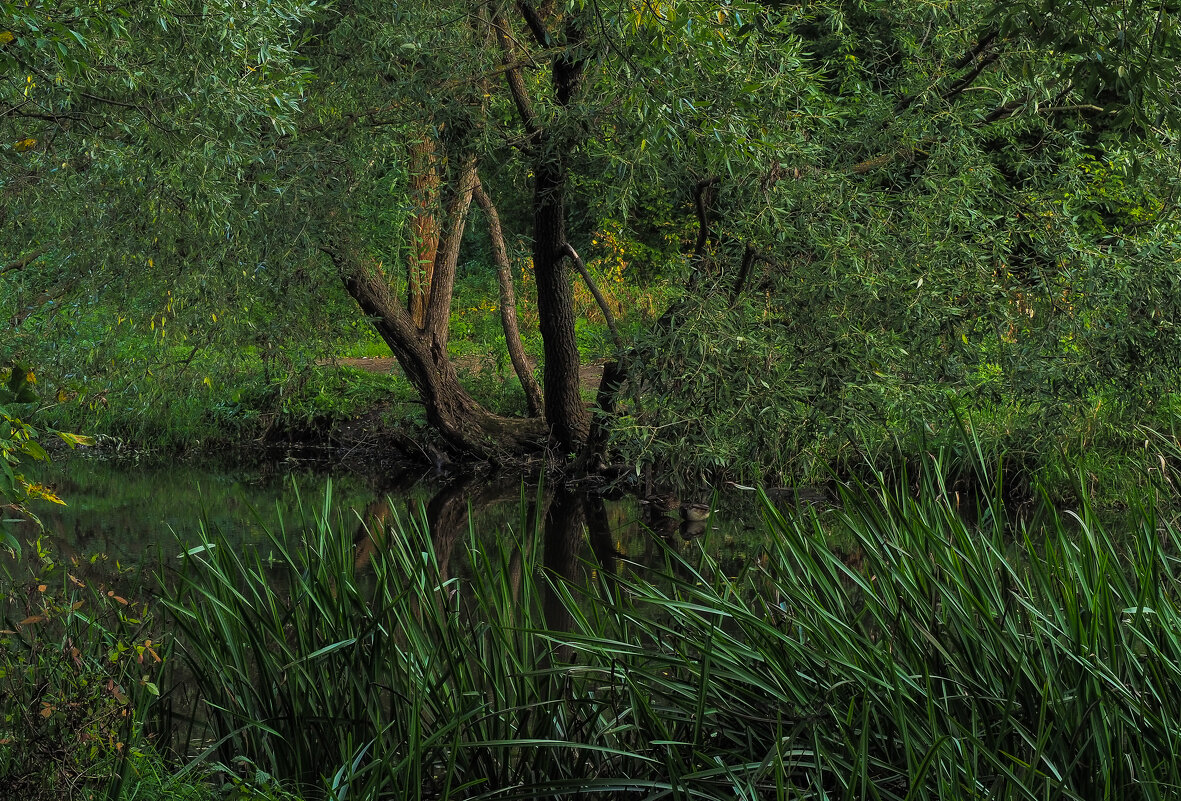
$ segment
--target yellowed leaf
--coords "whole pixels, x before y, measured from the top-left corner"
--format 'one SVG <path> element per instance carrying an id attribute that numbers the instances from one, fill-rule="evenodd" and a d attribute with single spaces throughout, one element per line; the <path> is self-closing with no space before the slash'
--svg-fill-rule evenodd
<path id="1" fill-rule="evenodd" d="M 57 436 L 72 447 L 79 446 L 93 446 L 94 442 L 93 437 L 58 431 Z"/>
<path id="2" fill-rule="evenodd" d="M 61 505 L 65 505 L 65 502 L 56 495 L 50 488 L 40 484 L 33 483 L 29 483 L 25 489 L 30 497 L 46 500 Z"/>
<path id="3" fill-rule="evenodd" d="M 37 144 L 37 140 L 34 138 L 26 138 L 13 144 L 13 149 L 17 152 L 24 152 L 32 148 Z"/>

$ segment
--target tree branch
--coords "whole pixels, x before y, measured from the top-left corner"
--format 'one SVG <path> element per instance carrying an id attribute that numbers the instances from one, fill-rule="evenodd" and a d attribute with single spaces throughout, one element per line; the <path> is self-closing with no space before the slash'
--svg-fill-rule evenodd
<path id="1" fill-rule="evenodd" d="M 0 269 L 0 275 L 22 270 L 48 252 L 48 248 L 40 248 L 25 256 L 19 259 L 9 263 Z"/>
<path id="2" fill-rule="evenodd" d="M 745 247 L 738 277 L 733 286 L 731 292 L 730 303 L 734 304 L 743 292 L 749 276 L 750 271 L 756 258 L 757 252 L 754 246 L 748 243 Z"/>
<path id="3" fill-rule="evenodd" d="M 953 99 L 960 94 L 973 83 L 976 78 L 989 66 L 999 58 L 1000 53 L 995 51 L 982 57 L 974 68 L 970 71 L 947 91 L 941 95 L 942 99 L 949 101 Z"/>
<path id="4" fill-rule="evenodd" d="M 618 330 L 614 316 L 609 307 L 605 298 L 590 275 L 584 262 L 571 245 L 567 241 L 563 248 L 563 253 L 572 260 L 585 282 L 600 309 L 617 348 L 622 350 L 624 346 L 623 340 Z"/>
<path id="5" fill-rule="evenodd" d="M 474 184 L 473 197 L 484 212 L 487 219 L 494 260 L 497 270 L 502 328 L 512 364 L 524 391 L 530 416 L 539 417 L 543 414 L 544 406 L 542 392 L 524 352 L 521 341 L 516 310 L 516 301 L 511 269 L 499 216 L 496 209 L 485 192 L 477 176 Z"/>
<path id="6" fill-rule="evenodd" d="M 531 141 L 540 135 L 541 129 L 530 97 L 523 81 L 520 62 L 515 59 L 514 44 L 509 34 L 506 21 L 498 15 L 493 15 L 488 23 L 493 29 L 504 59 L 503 70 L 506 83 L 523 125 Z"/>
<path id="7" fill-rule="evenodd" d="M 437 251 L 426 317 L 426 327 L 439 347 L 446 347 L 452 297 L 461 242 L 476 180 L 476 158 L 469 155 L 461 168 L 454 196 L 447 212 L 447 231 Z"/>
<path id="8" fill-rule="evenodd" d="M 519 0 L 517 6 L 536 43 L 541 47 L 547 49 L 553 47 L 554 43 L 545 23 L 535 8 L 525 0 Z"/>
<path id="9" fill-rule="evenodd" d="M 709 209 L 711 202 L 711 188 L 720 182 L 718 176 L 699 181 L 694 188 L 694 204 L 699 226 L 698 236 L 694 248 L 694 257 L 698 259 L 702 258 L 711 235 L 709 220 Z"/>
<path id="10" fill-rule="evenodd" d="M 994 29 L 987 34 L 958 61 L 952 65 L 950 71 L 954 73 L 959 71 L 980 57 L 993 43 L 997 38 L 998 32 Z M 900 112 L 905 110 L 921 97 L 923 93 L 915 93 L 903 98 L 896 104 L 895 111 Z M 934 87 L 933 83 L 926 91 Z M 943 99 L 948 99 L 946 92 Z M 974 74 L 968 82 L 976 77 Z"/>

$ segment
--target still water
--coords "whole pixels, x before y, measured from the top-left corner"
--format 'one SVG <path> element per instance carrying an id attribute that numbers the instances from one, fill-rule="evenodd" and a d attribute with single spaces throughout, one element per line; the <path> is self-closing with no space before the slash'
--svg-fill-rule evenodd
<path id="1" fill-rule="evenodd" d="M 414 473 L 378 476 L 316 470 L 294 463 L 246 467 L 221 467 L 190 463 L 134 463 L 77 457 L 50 464 L 37 478 L 53 487 L 68 505 L 39 504 L 36 508 L 55 553 L 64 558 L 87 562 L 99 555 L 106 571 L 167 568 L 185 551 L 207 542 L 206 532 L 217 532 L 237 548 L 268 548 L 267 530 L 284 530 L 293 538 L 329 498 L 343 536 L 353 536 L 363 551 L 362 521 L 369 525 L 393 518 L 422 520 L 428 525 L 438 553 L 454 560 L 459 573 L 466 558 L 461 550 L 471 534 L 478 540 L 522 529 L 541 508 L 546 527 L 563 527 L 575 548 L 565 558 L 607 560 L 643 566 L 663 563 L 666 544 L 680 550 L 704 548 L 728 570 L 736 572 L 764 548 L 759 502 L 754 492 L 702 494 L 696 499 L 713 512 L 707 522 L 686 522 L 678 504 L 645 501 L 629 496 L 613 499 L 577 493 L 558 496 L 520 478 L 500 477 L 494 481 L 469 477 L 441 479 Z M 27 542 L 36 536 L 35 527 L 25 525 L 18 535 Z"/>

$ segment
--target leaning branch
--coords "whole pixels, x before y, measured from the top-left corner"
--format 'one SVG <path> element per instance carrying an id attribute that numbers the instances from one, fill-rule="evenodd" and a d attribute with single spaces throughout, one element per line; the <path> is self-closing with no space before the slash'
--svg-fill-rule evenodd
<path id="1" fill-rule="evenodd" d="M 981 58 L 974 68 L 958 81 L 942 95 L 942 99 L 946 101 L 952 100 L 958 95 L 963 93 L 987 67 L 996 61 L 1001 53 L 994 51 Z"/>
<path id="2" fill-rule="evenodd" d="M 474 188 L 477 178 L 475 156 L 469 156 L 461 168 L 455 192 L 447 213 L 447 231 L 437 249 L 426 314 L 426 327 L 440 346 L 445 346 L 447 341 L 453 291 L 460 247 Z"/>
<path id="3" fill-rule="evenodd" d="M 563 253 L 572 260 L 585 282 L 600 309 L 617 348 L 623 350 L 623 340 L 618 330 L 615 319 L 604 297 L 591 276 L 584 262 L 568 241 L 563 248 Z"/>
<path id="4" fill-rule="evenodd" d="M 502 328 L 512 364 L 524 391 L 530 416 L 541 417 L 544 409 L 542 392 L 524 352 L 521 340 L 516 309 L 516 301 L 510 264 L 498 212 L 485 192 L 477 176 L 472 197 L 484 212 L 488 224 L 494 262 L 497 270 Z"/>
<path id="5" fill-rule="evenodd" d="M 504 60 L 504 75 L 506 83 L 523 125 L 530 138 L 534 140 L 540 133 L 541 127 L 523 79 L 520 62 L 515 58 L 514 45 L 509 33 L 506 21 L 500 15 L 494 15 L 489 22 L 493 29 Z"/>
<path id="6" fill-rule="evenodd" d="M 516 4 L 536 43 L 543 48 L 549 48 L 553 46 L 553 41 L 543 20 L 533 5 L 525 0 L 521 0 Z"/>
<path id="7" fill-rule="evenodd" d="M 990 59 L 995 60 L 996 54 L 985 55 L 987 51 L 997 39 L 998 33 L 995 29 L 987 34 L 958 61 L 950 67 L 952 73 L 958 72 L 979 59 L 983 61 Z M 958 91 L 955 86 L 947 92 L 943 94 L 944 100 L 962 92 L 987 64 L 982 63 L 973 72 L 964 84 L 961 79 Z M 900 112 L 905 110 L 915 103 L 925 93 L 915 93 L 904 97 L 896 104 L 895 111 Z M 927 89 L 933 88 L 934 84 Z"/>
<path id="8" fill-rule="evenodd" d="M 46 253 L 48 248 L 41 248 L 19 259 L 9 263 L 0 269 L 0 276 L 12 272 L 23 270 Z"/>

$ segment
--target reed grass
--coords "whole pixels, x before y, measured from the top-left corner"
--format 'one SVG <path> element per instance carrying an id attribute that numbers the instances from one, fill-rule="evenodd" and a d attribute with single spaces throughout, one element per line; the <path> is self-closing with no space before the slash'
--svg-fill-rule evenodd
<path id="1" fill-rule="evenodd" d="M 394 519 L 365 572 L 356 570 L 353 541 L 327 501 L 297 530 L 272 532 L 273 562 L 219 545 L 194 554 L 167 602 L 178 623 L 177 644 L 202 698 L 211 758 L 245 758 L 311 796 L 338 799 L 420 798 L 1167 799 L 1181 794 L 1181 629 L 1176 528 L 1149 505 L 1134 510 L 1113 526 L 1100 521 L 1086 501 L 1062 511 L 1043 499 L 1020 510 L 1005 509 L 1000 479 L 980 459 L 983 494 L 972 521 L 959 512 L 937 459 L 906 480 L 853 485 L 843 490 L 838 524 L 855 557 L 840 558 L 829 546 L 832 529 L 812 511 L 779 512 L 765 499 L 765 551 L 738 575 L 726 575 L 712 558 L 708 535 L 692 557 L 667 550 L 663 567 L 600 566 L 575 580 L 542 570 L 545 536 L 523 511 L 520 526 L 490 537 L 468 532 L 468 566 L 452 575 L 441 569 L 424 520 Z"/>

